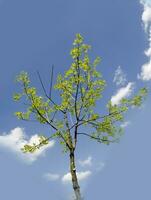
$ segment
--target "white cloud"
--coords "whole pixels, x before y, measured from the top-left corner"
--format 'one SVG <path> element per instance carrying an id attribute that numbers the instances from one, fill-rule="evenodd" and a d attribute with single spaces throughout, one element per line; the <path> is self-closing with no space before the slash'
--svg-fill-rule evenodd
<path id="1" fill-rule="evenodd" d="M 111 97 L 111 101 L 112 105 L 116 105 L 120 104 L 120 101 L 124 98 L 128 97 L 132 94 L 134 87 L 134 83 L 133 82 L 129 82 L 126 86 L 119 89 L 115 95 Z"/>
<path id="2" fill-rule="evenodd" d="M 122 129 L 123 128 L 125 128 L 130 125 L 130 121 L 127 121 L 121 124 Z"/>
<path id="3" fill-rule="evenodd" d="M 140 75 L 138 75 L 138 78 L 144 81 L 148 81 L 151 80 L 151 59 L 149 62 L 144 64 L 142 67 Z"/>
<path id="4" fill-rule="evenodd" d="M 126 81 L 126 75 L 123 71 L 119 65 L 117 69 L 116 69 L 113 81 L 117 86 L 122 86 L 126 83 L 127 79 Z"/>
<path id="5" fill-rule="evenodd" d="M 145 55 L 149 58 L 149 61 L 146 63 L 142 65 L 141 69 L 141 73 L 139 74 L 138 75 L 138 79 L 140 79 L 144 81 L 148 81 L 151 80 L 151 28 L 150 26 L 149 41 L 149 48 L 145 51 Z"/>
<path id="6" fill-rule="evenodd" d="M 141 4 L 143 4 L 144 8 L 143 14 L 142 15 L 142 19 L 145 29 L 146 33 L 148 34 L 149 40 L 149 47 L 146 51 L 145 49 L 145 55 L 146 55 L 148 59 L 148 63 L 147 61 L 146 63 L 142 65 L 140 74 L 137 75 L 138 79 L 140 79 L 144 81 L 148 81 L 151 80 L 151 1 L 147 0 L 146 1 L 144 0 L 140 0 Z"/>
<path id="7" fill-rule="evenodd" d="M 151 1 L 143 0 L 142 0 L 139 2 L 143 5 L 144 9 L 142 15 L 142 23 L 143 21 L 145 31 L 147 32 L 150 24 L 151 24 Z"/>
<path id="8" fill-rule="evenodd" d="M 92 157 L 90 156 L 85 160 L 79 160 L 79 164 L 83 167 L 87 166 L 91 166 L 92 164 Z"/>
<path id="9" fill-rule="evenodd" d="M 85 171 L 83 172 L 77 172 L 77 176 L 79 181 L 85 180 L 85 179 L 89 177 L 92 173 L 91 171 Z M 71 180 L 71 175 L 72 174 L 68 173 L 66 174 L 62 177 L 62 182 L 65 183 L 71 183 L 72 178 Z"/>
<path id="10" fill-rule="evenodd" d="M 44 178 L 49 181 L 55 181 L 59 179 L 60 177 L 60 175 L 58 174 L 47 173 L 43 175 Z"/>
<path id="11" fill-rule="evenodd" d="M 16 128 L 10 131 L 10 133 L 6 134 L 0 135 L 0 148 L 5 148 L 3 149 L 8 150 L 14 153 L 20 158 L 24 161 L 28 163 L 31 163 L 37 160 L 39 156 L 40 156 L 44 155 L 46 150 L 54 146 L 54 141 L 50 141 L 49 144 L 42 147 L 33 153 L 23 153 L 21 150 L 22 147 L 26 144 L 33 144 L 33 143 L 37 144 L 39 143 L 39 139 L 38 135 L 34 135 L 28 140 L 27 141 L 27 137 L 23 129 L 19 127 Z"/>
<path id="12" fill-rule="evenodd" d="M 145 51 L 145 55 L 150 58 L 151 56 L 151 46 Z"/>

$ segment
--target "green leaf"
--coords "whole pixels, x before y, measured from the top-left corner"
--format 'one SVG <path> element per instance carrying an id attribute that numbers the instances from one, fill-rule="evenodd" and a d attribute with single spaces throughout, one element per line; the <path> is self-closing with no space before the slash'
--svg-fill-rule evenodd
<path id="1" fill-rule="evenodd" d="M 17 93 L 15 94 L 14 94 L 13 98 L 15 101 L 19 101 L 21 99 L 22 95 L 23 94 Z"/>

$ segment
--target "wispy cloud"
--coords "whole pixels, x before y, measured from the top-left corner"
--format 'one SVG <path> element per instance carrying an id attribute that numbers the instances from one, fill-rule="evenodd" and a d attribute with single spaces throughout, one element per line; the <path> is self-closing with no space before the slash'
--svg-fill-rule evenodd
<path id="1" fill-rule="evenodd" d="M 27 163 L 31 163 L 35 161 L 41 156 L 45 154 L 46 150 L 54 146 L 54 144 L 55 144 L 53 140 L 49 142 L 49 144 L 42 147 L 33 153 L 23 153 L 21 150 L 22 147 L 26 144 L 33 144 L 33 143 L 37 144 L 39 143 L 39 139 L 38 135 L 34 135 L 29 139 L 27 139 L 26 133 L 25 133 L 23 128 L 17 127 L 9 132 L 8 134 L 4 133 L 3 135 L 0 135 L 0 148 L 2 148 L 6 150 L 8 150 L 14 153 L 20 158 Z"/>
<path id="2" fill-rule="evenodd" d="M 126 75 L 123 71 L 119 65 L 116 70 L 114 75 L 113 82 L 118 86 L 122 86 L 127 82 Z"/>
<path id="3" fill-rule="evenodd" d="M 79 181 L 82 181 L 88 178 L 92 173 L 92 172 L 88 170 L 89 171 L 77 172 L 77 176 Z M 62 182 L 65 183 L 71 183 L 71 175 L 72 174 L 69 173 L 65 174 L 62 178 Z"/>
<path id="4" fill-rule="evenodd" d="M 83 160 L 79 160 L 78 163 L 79 161 L 80 166 L 84 167 L 87 166 L 91 166 L 92 164 L 92 157 L 90 155 L 87 159 Z"/>
<path id="5" fill-rule="evenodd" d="M 98 163 L 96 169 L 96 171 L 100 171 L 99 172 L 103 170 L 106 164 L 106 163 L 101 161 L 101 162 Z"/>
<path id="6" fill-rule="evenodd" d="M 59 179 L 60 177 L 60 175 L 59 174 L 47 173 L 43 175 L 44 178 L 49 181 L 55 181 Z"/>
<path id="7" fill-rule="evenodd" d="M 131 124 L 130 121 L 126 121 L 120 125 L 122 126 L 120 127 L 125 128 Z"/>
<path id="8" fill-rule="evenodd" d="M 120 104 L 120 101 L 124 98 L 128 97 L 132 94 L 134 87 L 134 83 L 133 82 L 129 82 L 126 86 L 119 89 L 116 93 L 116 94 L 111 97 L 111 101 L 112 105 L 116 105 Z"/>
<path id="9" fill-rule="evenodd" d="M 78 180 L 78 181 L 82 181 L 86 179 L 94 173 L 95 175 L 95 172 L 99 172 L 103 170 L 106 164 L 105 162 L 102 161 L 96 162 L 95 163 L 93 166 L 92 172 L 91 170 L 88 170 L 84 171 L 76 172 Z M 63 182 L 61 183 L 67 184 L 65 183 L 70 183 L 72 182 L 71 173 L 69 172 L 63 175 L 61 175 L 57 173 L 45 173 L 43 176 L 44 179 L 48 181 L 55 181 L 59 180 Z M 92 166 L 92 158 L 90 155 L 86 160 L 80 161 L 82 160 L 78 160 L 81 162 L 79 164 L 83 167 L 88 166 Z"/>
<path id="10" fill-rule="evenodd" d="M 140 1 L 144 8 L 144 10 L 142 14 L 142 23 L 143 21 L 145 31 L 149 39 L 148 38 L 149 42 L 149 45 L 148 49 L 144 52 L 146 56 L 148 59 L 148 61 L 144 64 L 143 64 L 141 68 L 141 72 L 142 73 L 138 74 L 138 79 L 140 79 L 144 81 L 148 81 L 151 80 L 151 1 L 143 0 Z"/>

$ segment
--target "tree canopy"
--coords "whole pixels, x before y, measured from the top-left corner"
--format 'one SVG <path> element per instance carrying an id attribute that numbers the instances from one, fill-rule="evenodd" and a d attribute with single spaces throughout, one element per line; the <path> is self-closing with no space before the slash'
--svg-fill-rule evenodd
<path id="1" fill-rule="evenodd" d="M 76 174 L 74 155 L 79 137 L 81 135 L 87 136 L 91 139 L 104 144 L 109 144 L 118 141 L 122 131 L 120 124 L 124 121 L 124 115 L 130 107 L 140 107 L 147 93 L 147 89 L 145 88 L 140 89 L 133 97 L 123 98 L 118 105 L 114 104 L 109 100 L 106 104 L 106 114 L 100 114 L 101 108 L 97 107 L 96 110 L 96 104 L 103 96 L 103 92 L 107 84 L 106 83 L 97 67 L 100 63 L 101 59 L 97 56 L 95 60 L 91 61 L 89 54 L 90 46 L 84 43 L 84 38 L 79 34 L 77 34 L 73 43 L 73 47 L 70 52 L 72 59 L 71 65 L 67 71 L 65 71 L 63 75 L 59 74 L 56 83 L 53 88 L 52 79 L 50 85 L 50 91 L 47 92 L 45 88 L 39 72 L 38 75 L 44 94 L 43 96 L 39 95 L 36 87 L 32 87 L 28 72 L 21 72 L 17 77 L 17 82 L 19 82 L 21 86 L 21 92 L 14 95 L 14 101 L 24 101 L 27 107 L 27 110 L 21 111 L 15 113 L 19 120 L 34 120 L 40 123 L 49 125 L 51 129 L 49 138 L 43 135 L 39 135 L 39 144 L 25 145 L 22 150 L 25 152 L 32 152 L 44 145 L 48 144 L 49 140 L 53 138 L 59 139 L 60 143 L 63 145 L 64 151 L 70 153 L 70 169 L 74 191 L 77 200 L 81 199 L 80 190 Z M 56 89 L 59 93 L 59 97 L 56 102 L 52 97 L 52 94 Z"/>

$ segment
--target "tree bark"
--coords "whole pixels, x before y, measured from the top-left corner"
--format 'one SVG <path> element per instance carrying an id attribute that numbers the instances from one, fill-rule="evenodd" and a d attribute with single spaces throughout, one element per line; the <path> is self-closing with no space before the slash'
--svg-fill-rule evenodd
<path id="1" fill-rule="evenodd" d="M 81 196 L 80 187 L 78 181 L 77 175 L 76 173 L 75 158 L 74 151 L 70 150 L 70 170 L 72 181 L 72 183 L 76 199 L 74 200 L 82 200 Z"/>

